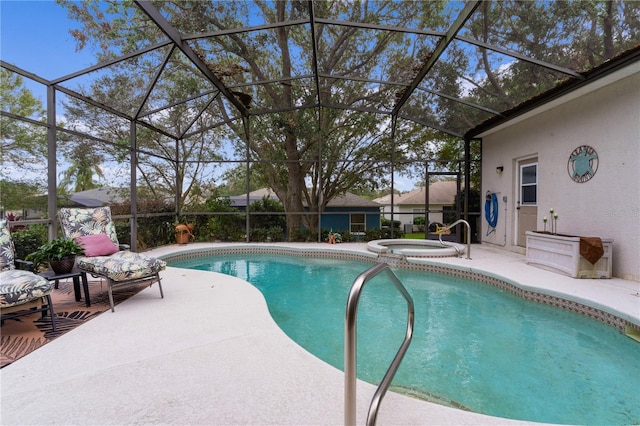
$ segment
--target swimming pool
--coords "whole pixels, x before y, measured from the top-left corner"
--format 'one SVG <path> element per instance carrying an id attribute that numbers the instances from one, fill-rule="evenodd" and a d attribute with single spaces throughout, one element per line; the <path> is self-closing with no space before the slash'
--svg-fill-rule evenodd
<path id="1" fill-rule="evenodd" d="M 416 322 L 414 339 L 392 385 L 392 389 L 445 404 L 495 416 L 552 423 L 607 424 L 636 424 L 640 422 L 640 375 L 638 370 L 640 355 L 637 344 L 606 325 L 570 312 L 523 300 L 499 289 L 468 280 L 437 274 L 397 269 L 396 273 L 407 287 L 416 304 Z M 310 352 L 338 368 L 343 367 L 343 344 L 344 310 L 349 287 L 357 275 L 371 265 L 365 262 L 292 256 L 242 254 L 237 256 L 219 255 L 170 262 L 171 266 L 220 272 L 248 280 L 264 294 L 272 316 L 285 333 Z M 381 280 L 373 279 L 362 294 L 358 316 L 358 378 L 374 383 L 381 379 L 404 334 L 406 307 L 400 296 Z"/>

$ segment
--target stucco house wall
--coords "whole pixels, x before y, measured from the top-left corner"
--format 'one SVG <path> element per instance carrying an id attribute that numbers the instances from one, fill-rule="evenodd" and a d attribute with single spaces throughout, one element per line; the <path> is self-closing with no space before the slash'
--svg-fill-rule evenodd
<path id="1" fill-rule="evenodd" d="M 607 77 L 607 81 L 600 81 L 564 97 L 516 122 L 507 123 L 482 135 L 483 152 L 482 193 L 489 191 L 497 194 L 499 215 L 496 230 L 487 236 L 488 224 L 486 219 L 481 220 L 483 244 L 498 245 L 513 251 L 524 253 L 526 248 L 516 245 L 518 220 L 518 160 L 536 156 L 538 160 L 537 230 L 543 230 L 543 216 L 549 216 L 549 209 L 553 208 L 558 214 L 557 233 L 614 238 L 612 275 L 640 282 L 640 64 L 636 63 Z M 598 155 L 598 167 L 594 176 L 586 182 L 577 183 L 569 176 L 568 163 L 571 152 L 584 144 L 594 148 Z M 502 174 L 495 171 L 498 166 L 504 167 Z"/>

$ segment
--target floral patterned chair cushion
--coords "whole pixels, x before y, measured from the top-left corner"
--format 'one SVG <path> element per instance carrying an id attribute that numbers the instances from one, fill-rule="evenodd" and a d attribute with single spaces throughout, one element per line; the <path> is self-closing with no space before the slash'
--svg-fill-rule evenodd
<path id="1" fill-rule="evenodd" d="M 106 279 L 111 309 L 114 313 L 113 289 L 143 283 L 150 285 L 157 282 L 161 297 L 164 298 L 159 271 L 166 269 L 166 262 L 161 260 L 126 250 L 122 250 L 108 256 L 80 256 L 75 259 L 79 269 L 93 275 Z M 118 245 L 115 226 L 112 220 L 109 206 L 100 208 L 61 208 L 59 214 L 60 220 L 65 238 L 76 240 L 81 237 L 100 234 L 106 234 L 117 247 Z"/>
<path id="2" fill-rule="evenodd" d="M 7 220 L 0 220 L 0 270 L 15 269 L 15 254 L 14 245 L 11 237 L 9 228 Z"/>
<path id="3" fill-rule="evenodd" d="M 127 281 L 151 276 L 166 268 L 166 263 L 165 261 L 128 251 L 120 251 L 109 256 L 79 257 L 76 260 L 79 268 L 93 274 L 107 277 L 116 282 Z"/>
<path id="4" fill-rule="evenodd" d="M 36 274 L 30 271 L 15 269 L 15 251 L 8 224 L 6 220 L 0 220 L 0 271 L 0 308 L 5 309 L 15 306 L 23 305 L 41 298 L 47 297 L 49 301 L 48 309 L 51 315 L 53 328 L 55 331 L 55 322 L 53 318 L 53 308 L 51 305 L 49 296 L 52 290 L 52 285 L 47 279 Z"/>
<path id="5" fill-rule="evenodd" d="M 0 272 L 0 307 L 6 308 L 23 304 L 38 298 L 44 297 L 50 294 L 52 290 L 52 284 L 45 278 L 28 271 L 16 269 L 9 270 Z"/>
<path id="6" fill-rule="evenodd" d="M 107 256 L 97 256 L 91 257 L 79 256 L 76 260 L 77 264 L 80 269 L 97 275 L 106 277 L 116 282 L 123 282 L 152 276 L 166 268 L 166 262 L 161 260 L 130 251 L 119 251 L 114 254 Z M 65 237 L 69 239 L 75 239 L 85 236 L 106 233 L 117 247 L 118 243 L 115 226 L 112 220 L 109 206 L 96 208 L 60 208 L 60 219 Z"/>
<path id="7" fill-rule="evenodd" d="M 79 237 L 104 233 L 111 239 L 117 247 L 119 244 L 115 225 L 112 220 L 110 207 L 99 207 L 97 208 L 60 208 L 59 216 L 62 226 L 62 230 L 65 238 L 74 240 Z"/>

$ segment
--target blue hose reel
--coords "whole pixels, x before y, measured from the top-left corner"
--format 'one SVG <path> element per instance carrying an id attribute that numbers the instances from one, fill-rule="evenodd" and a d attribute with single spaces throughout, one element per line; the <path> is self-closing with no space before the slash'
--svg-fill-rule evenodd
<path id="1" fill-rule="evenodd" d="M 485 207 L 485 218 L 489 224 L 489 228 L 487 231 L 486 236 L 490 235 L 494 231 L 498 221 L 498 202 L 497 195 L 488 191 L 486 196 Z"/>

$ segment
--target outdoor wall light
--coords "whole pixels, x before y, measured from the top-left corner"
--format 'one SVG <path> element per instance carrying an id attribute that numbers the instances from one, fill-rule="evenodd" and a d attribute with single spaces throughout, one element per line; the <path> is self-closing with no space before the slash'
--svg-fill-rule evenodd
<path id="1" fill-rule="evenodd" d="M 502 174 L 502 173 L 504 169 L 504 167 L 503 166 L 499 166 L 497 167 L 496 168 L 496 173 L 498 174 Z"/>

